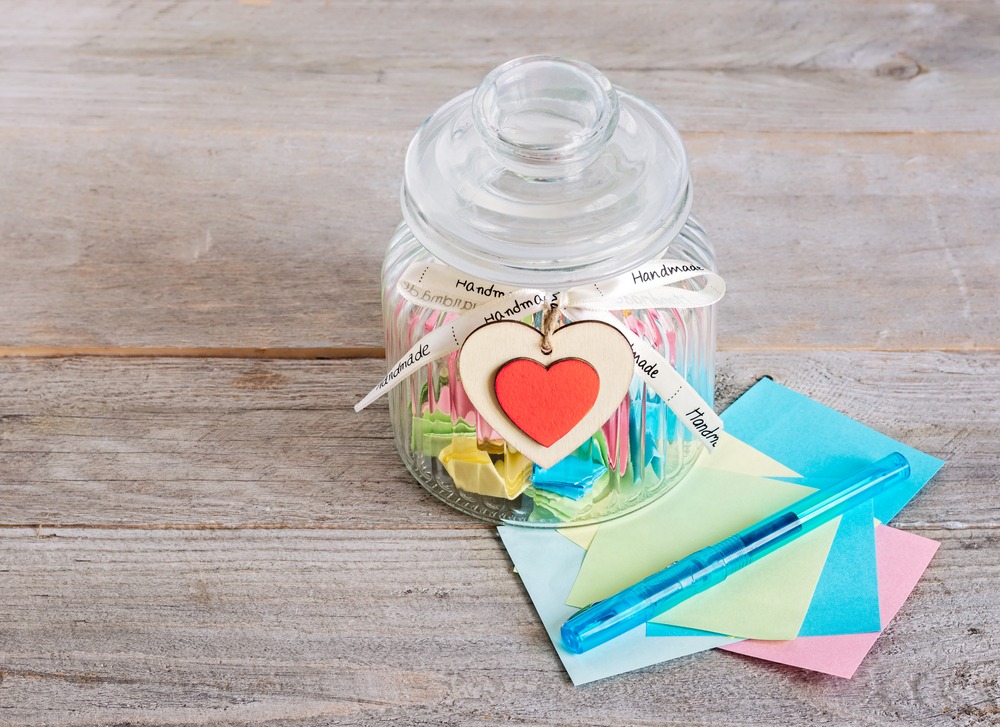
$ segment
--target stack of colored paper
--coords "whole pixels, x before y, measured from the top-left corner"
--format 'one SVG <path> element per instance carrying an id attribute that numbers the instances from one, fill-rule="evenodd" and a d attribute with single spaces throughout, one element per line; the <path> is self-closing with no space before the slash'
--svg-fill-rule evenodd
<path id="1" fill-rule="evenodd" d="M 702 455 L 689 475 L 673 491 L 638 512 L 598 526 L 569 528 L 556 532 L 504 525 L 498 531 L 573 682 L 580 684 L 715 647 L 751 656 L 849 678 L 916 584 L 939 544 L 885 525 L 941 467 L 942 461 L 903 445 L 770 380 L 764 378 L 723 414 L 727 433 L 714 456 Z M 559 645 L 559 627 L 578 609 L 609 596 L 691 552 L 718 541 L 895 450 L 903 453 L 911 463 L 911 478 L 732 576 L 619 638 L 581 655 L 568 654 Z"/>

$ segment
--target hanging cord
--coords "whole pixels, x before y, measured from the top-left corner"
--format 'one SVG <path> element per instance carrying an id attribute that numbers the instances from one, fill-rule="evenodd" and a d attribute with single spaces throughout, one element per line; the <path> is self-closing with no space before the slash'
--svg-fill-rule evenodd
<path id="1" fill-rule="evenodd" d="M 561 302 L 557 293 L 553 295 L 548 309 L 544 312 L 541 330 L 542 335 L 541 350 L 543 354 L 548 355 L 552 353 L 551 337 L 553 333 L 559 326 L 559 321 L 561 314 Z"/>

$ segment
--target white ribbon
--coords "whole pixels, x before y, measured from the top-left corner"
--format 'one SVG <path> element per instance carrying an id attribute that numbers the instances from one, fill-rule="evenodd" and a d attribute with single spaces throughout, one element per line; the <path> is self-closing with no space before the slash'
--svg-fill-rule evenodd
<path id="1" fill-rule="evenodd" d="M 711 452 L 716 446 L 723 426 L 721 420 L 697 392 L 649 343 L 609 312 L 617 310 L 653 308 L 697 308 L 713 304 L 725 294 L 725 284 L 719 275 L 698 265 L 684 261 L 660 259 L 601 282 L 552 293 L 532 288 L 513 289 L 473 277 L 439 263 L 415 263 L 405 271 L 396 288 L 403 297 L 417 305 L 442 311 L 465 314 L 425 335 L 391 368 L 387 374 L 354 408 L 360 411 L 392 389 L 422 366 L 456 351 L 473 331 L 486 324 L 503 320 L 521 319 L 546 307 L 557 307 L 571 320 L 595 320 L 612 325 L 624 335 L 631 345 L 638 375 L 666 404 Z M 703 287 L 694 291 L 676 284 L 699 277 L 704 281 Z"/>

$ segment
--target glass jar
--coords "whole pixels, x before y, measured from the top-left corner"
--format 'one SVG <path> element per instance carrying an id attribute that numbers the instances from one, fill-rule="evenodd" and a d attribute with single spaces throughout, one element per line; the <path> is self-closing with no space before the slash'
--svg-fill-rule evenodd
<path id="1" fill-rule="evenodd" d="M 422 305 L 400 293 L 400 280 L 413 263 L 434 262 L 510 289 L 531 287 L 558 292 L 625 274 L 642 264 L 662 258 L 684 261 L 715 270 L 715 256 L 702 228 L 690 213 L 691 185 L 685 152 L 678 133 L 655 107 L 611 83 L 593 67 L 575 60 L 537 55 L 508 62 L 490 73 L 479 87 L 446 103 L 422 125 L 407 149 L 402 193 L 403 220 L 386 252 L 382 276 L 387 359 L 391 365 L 423 337 L 462 313 Z M 461 511 L 495 523 L 560 526 L 595 523 L 634 510 L 668 491 L 687 473 L 703 446 L 638 375 L 620 406 L 590 440 L 552 468 L 541 469 L 504 441 L 470 404 L 458 372 L 457 351 L 423 366 L 389 393 L 389 407 L 397 448 L 410 473 L 432 494 Z M 612 311 L 613 316 L 650 344 L 711 407 L 714 393 L 714 305 L 692 308 L 650 308 Z M 691 278 L 678 286 L 695 290 L 702 284 Z M 541 312 L 525 321 L 540 326 Z"/>

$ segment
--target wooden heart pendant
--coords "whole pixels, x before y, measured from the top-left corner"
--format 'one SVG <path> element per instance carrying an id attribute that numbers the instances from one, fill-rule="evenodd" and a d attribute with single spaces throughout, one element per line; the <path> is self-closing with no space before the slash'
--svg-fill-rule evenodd
<path id="1" fill-rule="evenodd" d="M 473 332 L 463 344 L 459 358 L 459 374 L 470 401 L 479 413 L 512 446 L 541 467 L 551 467 L 589 439 L 613 413 L 627 393 L 633 374 L 634 361 L 631 346 L 620 332 L 608 324 L 591 321 L 572 323 L 557 329 L 551 336 L 552 353 L 541 352 L 541 332 L 520 322 L 504 321 L 486 325 Z"/>

